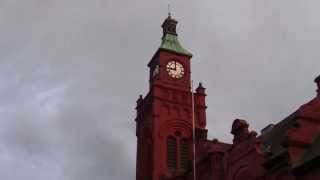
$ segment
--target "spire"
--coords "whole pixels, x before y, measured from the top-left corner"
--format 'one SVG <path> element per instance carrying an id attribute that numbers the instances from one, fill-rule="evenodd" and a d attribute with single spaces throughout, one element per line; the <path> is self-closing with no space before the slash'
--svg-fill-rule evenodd
<path id="1" fill-rule="evenodd" d="M 178 35 L 176 31 L 176 26 L 177 28 L 178 21 L 173 18 L 172 17 L 170 12 L 169 11 L 168 16 L 165 20 L 162 25 L 163 32 L 162 41 L 160 48 L 161 49 L 163 49 L 175 52 L 181 54 L 189 56 L 192 56 L 192 54 L 188 51 L 182 47 L 182 46 L 178 40 Z"/>
<path id="2" fill-rule="evenodd" d="M 169 2 L 168 7 L 168 16 L 171 16 L 171 7 Z"/>

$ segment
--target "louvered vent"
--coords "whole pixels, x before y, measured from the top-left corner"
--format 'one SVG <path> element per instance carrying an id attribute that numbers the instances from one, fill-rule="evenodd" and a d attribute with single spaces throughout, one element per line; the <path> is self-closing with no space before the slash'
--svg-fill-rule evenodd
<path id="1" fill-rule="evenodd" d="M 176 153 L 177 145 L 176 139 L 173 137 L 168 137 L 167 142 L 167 163 L 168 167 L 170 170 L 174 170 L 176 169 L 177 159 Z"/>
<path id="2" fill-rule="evenodd" d="M 180 166 L 182 170 L 186 171 L 188 169 L 189 155 L 189 148 L 188 141 L 185 139 L 181 139 L 180 144 Z"/>

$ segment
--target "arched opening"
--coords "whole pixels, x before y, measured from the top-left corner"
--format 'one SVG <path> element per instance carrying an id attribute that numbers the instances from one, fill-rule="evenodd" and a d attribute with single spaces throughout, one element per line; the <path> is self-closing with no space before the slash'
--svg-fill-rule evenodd
<path id="1" fill-rule="evenodd" d="M 189 157 L 189 144 L 187 139 L 180 139 L 180 167 L 182 171 L 187 171 L 188 167 Z"/>
<path id="2" fill-rule="evenodd" d="M 176 170 L 177 168 L 177 153 L 176 155 L 177 149 L 177 142 L 175 137 L 169 136 L 167 140 L 167 165 L 169 170 Z"/>
<path id="3" fill-rule="evenodd" d="M 167 166 L 169 170 L 170 171 L 174 171 L 178 170 L 179 171 L 185 172 L 189 169 L 190 155 L 189 140 L 181 135 L 181 133 L 175 133 L 176 136 L 168 136 L 167 141 Z"/>

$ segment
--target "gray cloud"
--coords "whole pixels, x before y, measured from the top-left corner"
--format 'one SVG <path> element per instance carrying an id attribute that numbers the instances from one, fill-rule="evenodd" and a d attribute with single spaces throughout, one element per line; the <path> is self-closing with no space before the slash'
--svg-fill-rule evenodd
<path id="1" fill-rule="evenodd" d="M 31 180 L 50 179 L 54 180 L 93 179 L 135 179 L 135 148 L 136 144 L 134 117 L 135 101 L 139 94 L 148 92 L 148 70 L 146 65 L 159 45 L 162 33 L 160 26 L 166 15 L 167 1 L 135 1 L 71 0 L 67 1 L 39 0 L 20 1 L 0 0 L 0 179 L 26 179 Z M 172 1 L 173 13 L 179 22 L 178 29 L 180 38 L 186 48 L 193 52 L 192 71 L 195 82 L 202 81 L 207 89 L 207 106 L 208 126 L 210 138 L 218 138 L 229 142 L 232 138 L 229 133 L 232 120 L 237 117 L 249 119 L 252 129 L 259 130 L 269 123 L 277 122 L 292 112 L 315 95 L 315 87 L 311 80 L 319 73 L 320 63 L 318 49 L 320 24 L 317 18 L 320 3 L 315 1 L 284 0 L 286 1 L 266 0 L 261 1 L 247 0 L 239 2 L 229 0 Z"/>

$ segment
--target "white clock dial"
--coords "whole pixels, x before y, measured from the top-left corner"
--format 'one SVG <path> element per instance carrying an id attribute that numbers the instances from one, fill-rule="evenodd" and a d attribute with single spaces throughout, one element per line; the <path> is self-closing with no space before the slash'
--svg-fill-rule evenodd
<path id="1" fill-rule="evenodd" d="M 171 76 L 173 78 L 179 79 L 183 77 L 184 73 L 184 68 L 182 64 L 176 61 L 169 61 L 166 66 L 166 69 L 170 77 Z"/>

